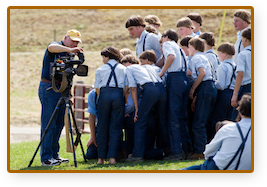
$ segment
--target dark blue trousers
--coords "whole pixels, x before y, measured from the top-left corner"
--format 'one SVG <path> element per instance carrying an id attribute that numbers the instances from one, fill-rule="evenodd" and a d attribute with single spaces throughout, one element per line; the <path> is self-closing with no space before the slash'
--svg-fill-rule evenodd
<path id="1" fill-rule="evenodd" d="M 178 154 L 182 152 L 182 148 L 184 150 L 187 155 L 188 150 L 187 145 L 187 123 L 188 115 L 187 110 L 189 93 L 190 89 L 190 84 L 185 72 L 174 72 L 172 73 L 168 73 L 167 80 L 167 84 L 168 106 L 168 128 L 170 143 L 171 153 L 174 154 Z"/>
<path id="2" fill-rule="evenodd" d="M 194 152 L 197 153 L 203 153 L 205 146 L 207 142 L 206 125 L 211 112 L 213 109 L 216 100 L 217 94 L 217 89 L 216 89 L 213 81 L 209 80 L 201 83 L 200 84 L 197 89 L 197 97 L 195 107 L 195 111 L 193 123 L 192 125 L 193 139 Z"/>
<path id="3" fill-rule="evenodd" d="M 206 127 L 207 127 L 207 137 L 209 143 L 213 138 L 215 134 L 215 126 L 218 121 L 229 120 L 231 120 L 232 116 L 233 107 L 231 105 L 231 100 L 233 92 L 233 90 L 227 89 L 226 89 L 222 91 L 220 90 L 218 90 L 217 94 L 217 98 L 215 103 L 214 108 L 211 113 L 209 121 Z"/>
<path id="4" fill-rule="evenodd" d="M 134 141 L 133 156 L 136 157 L 143 157 L 144 159 L 146 144 L 146 135 L 148 124 L 148 120 L 154 107 L 157 112 L 158 120 L 161 125 L 166 126 L 167 124 L 166 119 L 167 121 L 167 110 L 166 112 L 167 96 L 166 91 L 162 84 L 160 83 L 146 83 L 146 84 L 142 86 L 142 96 L 138 111 L 138 119 L 134 126 Z"/>
<path id="5" fill-rule="evenodd" d="M 248 85 L 241 86 L 238 94 L 238 101 L 240 101 L 243 95 L 247 93 L 251 93 L 251 84 L 246 84 Z M 238 115 L 238 110 L 237 112 L 236 107 L 234 107 L 232 113 L 232 121 L 236 121 L 236 119 Z"/>
<path id="6" fill-rule="evenodd" d="M 97 111 L 98 119 L 98 134 L 97 138 L 98 152 L 98 158 L 104 159 L 109 158 L 117 158 L 121 140 L 123 124 L 124 116 L 124 104 L 123 91 L 121 88 L 103 87 L 100 90 L 100 94 Z"/>

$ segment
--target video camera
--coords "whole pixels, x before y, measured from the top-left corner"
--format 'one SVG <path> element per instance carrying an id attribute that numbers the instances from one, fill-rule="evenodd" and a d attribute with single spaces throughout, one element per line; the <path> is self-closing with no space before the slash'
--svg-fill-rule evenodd
<path id="1" fill-rule="evenodd" d="M 70 53 L 66 56 L 59 56 L 54 60 L 55 61 L 50 63 L 51 71 L 52 86 L 54 91 L 57 92 L 63 92 L 67 87 L 69 85 L 72 83 L 72 79 L 75 74 L 79 76 L 87 76 L 88 72 L 88 66 L 81 64 L 85 61 L 83 53 L 79 52 L 77 54 L 79 60 L 74 60 L 75 54 L 71 53 Z M 74 65 L 77 65 L 75 69 Z M 57 88 L 60 87 L 59 89 Z"/>

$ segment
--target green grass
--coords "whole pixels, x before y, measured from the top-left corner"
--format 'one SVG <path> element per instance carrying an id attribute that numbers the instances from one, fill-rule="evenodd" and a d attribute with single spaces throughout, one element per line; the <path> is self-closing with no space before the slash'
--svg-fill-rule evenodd
<path id="1" fill-rule="evenodd" d="M 115 165 L 109 165 L 107 160 L 104 165 L 97 165 L 97 159 L 89 160 L 85 163 L 83 158 L 82 153 L 80 146 L 77 148 L 76 152 L 77 168 L 74 167 L 73 153 L 66 153 L 66 139 L 61 137 L 60 142 L 61 149 L 59 153 L 61 157 L 67 158 L 71 161 L 67 164 L 62 164 L 58 166 L 51 167 L 47 167 L 41 166 L 40 159 L 39 150 L 33 162 L 31 167 L 27 167 L 40 141 L 35 141 L 18 143 L 14 143 L 10 144 L 10 172 L 35 172 L 35 170 L 42 170 L 39 172 L 68 171 L 66 170 L 73 172 L 77 171 L 82 172 L 97 172 L 101 171 L 108 170 L 116 172 L 124 172 L 119 170 L 129 170 L 133 172 L 140 171 L 148 170 L 148 172 L 156 171 L 158 172 L 162 171 L 175 170 L 193 165 L 198 165 L 203 163 L 203 160 L 193 161 L 187 161 L 189 160 L 181 161 L 171 161 L 145 160 L 144 162 L 140 163 L 119 162 Z M 85 151 L 86 149 L 86 145 L 89 135 L 82 135 L 82 142 Z"/>

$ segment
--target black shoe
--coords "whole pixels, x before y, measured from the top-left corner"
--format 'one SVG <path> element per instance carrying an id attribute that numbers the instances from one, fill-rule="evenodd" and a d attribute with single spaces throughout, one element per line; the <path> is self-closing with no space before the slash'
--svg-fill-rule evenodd
<path id="1" fill-rule="evenodd" d="M 163 158 L 163 160 L 168 160 L 166 161 L 170 160 L 168 161 L 175 160 L 182 160 L 182 154 L 181 153 L 179 154 L 171 154 L 167 157 Z"/>
<path id="2" fill-rule="evenodd" d="M 144 158 L 142 157 L 134 157 L 132 156 L 128 158 L 124 161 L 129 162 L 143 162 L 144 160 Z"/>

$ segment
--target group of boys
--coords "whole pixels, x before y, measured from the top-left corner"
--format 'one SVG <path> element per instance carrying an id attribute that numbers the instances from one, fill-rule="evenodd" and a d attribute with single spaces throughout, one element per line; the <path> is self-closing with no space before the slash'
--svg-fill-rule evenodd
<path id="1" fill-rule="evenodd" d="M 119 62 L 126 66 L 129 85 L 129 90 L 125 97 L 125 114 L 124 127 L 125 133 L 117 160 L 124 159 L 137 162 L 149 159 L 179 160 L 184 159 L 203 159 L 205 146 L 214 136 L 216 122 L 224 120 L 236 120 L 237 114 L 235 108 L 242 95 L 251 92 L 251 31 L 248 27 L 250 23 L 250 13 L 245 10 L 237 10 L 234 14 L 234 25 L 239 34 L 235 45 L 227 42 L 217 47 L 218 55 L 214 52 L 215 41 L 213 33 L 209 32 L 201 33 L 202 17 L 196 13 L 190 14 L 186 17 L 179 19 L 177 23 L 177 32 L 171 28 L 161 34 L 158 29 L 162 24 L 157 16 L 151 15 L 145 17 L 144 19 L 140 16 L 132 16 L 126 22 L 125 26 L 133 37 L 137 38 L 135 55 L 130 51 L 125 54 L 126 49 L 120 50 L 124 57 Z M 91 131 L 91 137 L 87 144 L 88 149 L 86 155 L 88 159 L 97 158 L 97 145 L 96 141 L 97 133 L 97 105 L 98 97 L 94 89 L 89 93 L 88 100 L 89 123 Z M 178 34 L 182 40 L 178 43 Z"/>

